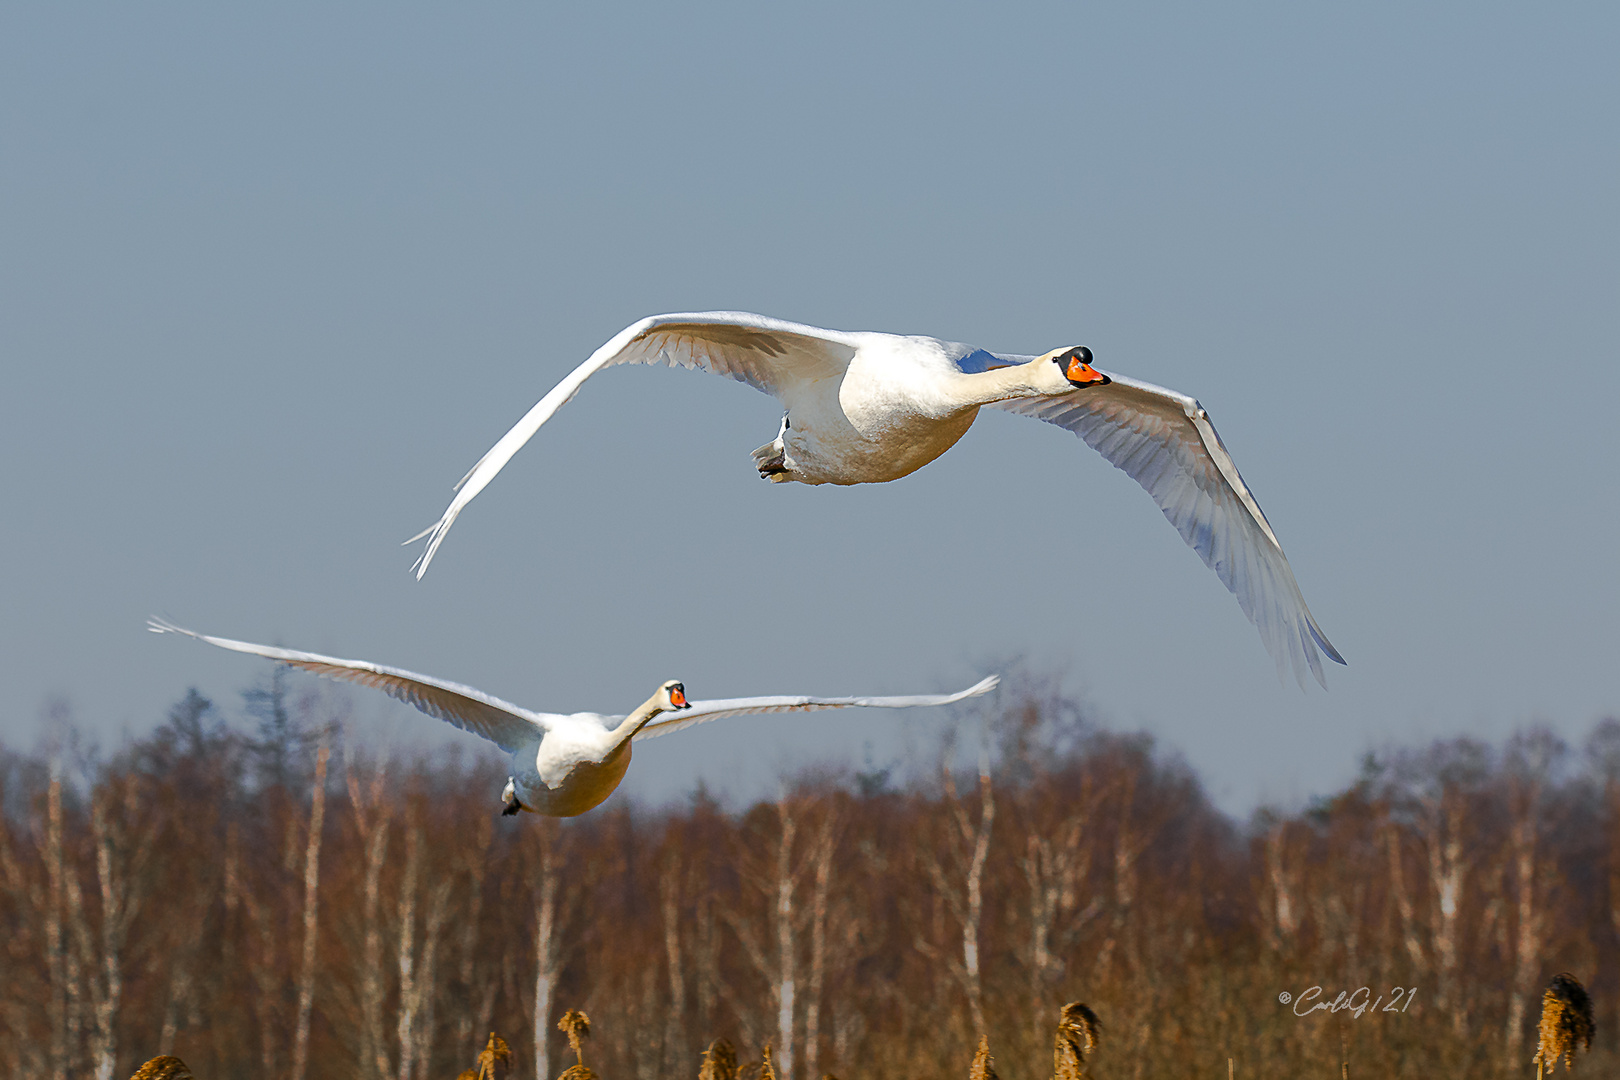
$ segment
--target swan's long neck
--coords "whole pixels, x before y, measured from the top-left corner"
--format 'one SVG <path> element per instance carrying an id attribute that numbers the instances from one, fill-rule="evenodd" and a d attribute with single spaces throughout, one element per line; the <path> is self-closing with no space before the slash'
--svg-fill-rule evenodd
<path id="1" fill-rule="evenodd" d="M 1072 388 L 1056 364 L 1043 357 L 1034 361 L 975 373 L 963 374 L 955 382 L 955 387 L 965 404 L 983 405 L 998 401 L 1043 396 L 1064 392 Z"/>
<path id="2" fill-rule="evenodd" d="M 627 744 L 639 730 L 664 710 L 662 704 L 662 690 L 660 690 L 625 718 L 612 732 L 613 748 L 615 752 Z"/>

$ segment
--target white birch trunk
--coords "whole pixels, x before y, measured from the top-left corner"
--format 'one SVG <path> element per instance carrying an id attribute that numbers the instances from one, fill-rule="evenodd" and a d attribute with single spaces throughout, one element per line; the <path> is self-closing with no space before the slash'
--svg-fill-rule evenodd
<path id="1" fill-rule="evenodd" d="M 1510 842 L 1517 880 L 1516 884 L 1517 932 L 1514 939 L 1515 968 L 1510 994 L 1505 1037 L 1508 1059 L 1517 1063 L 1522 1054 L 1523 1030 L 1532 985 L 1537 973 L 1541 934 L 1541 916 L 1536 903 L 1536 800 L 1532 797 L 1519 819 L 1513 825 Z"/>
<path id="2" fill-rule="evenodd" d="M 976 1034 L 982 1037 L 986 1035 L 979 956 L 979 941 L 983 907 L 982 884 L 984 867 L 987 859 L 995 810 L 988 759 L 980 758 L 980 816 L 967 877 L 967 900 L 968 916 L 963 926 L 964 969 L 968 977 L 970 1002 Z"/>
<path id="3" fill-rule="evenodd" d="M 64 894 L 64 871 L 61 785 L 59 763 L 52 759 L 47 799 L 46 862 L 48 880 L 46 920 L 46 946 L 50 993 L 48 1008 L 50 1021 L 50 1067 L 53 1080 L 66 1080 L 68 1069 L 68 997 L 62 913 Z"/>
<path id="4" fill-rule="evenodd" d="M 776 983 L 777 1027 L 778 1031 L 776 1060 L 781 1080 L 791 1080 L 794 1062 L 794 1001 L 796 986 L 794 927 L 794 884 L 792 870 L 792 847 L 796 832 L 796 824 L 785 796 L 777 801 L 782 830 L 778 851 L 776 881 L 777 978 Z"/>
<path id="5" fill-rule="evenodd" d="M 449 909 L 449 901 L 454 881 L 448 878 L 435 886 L 430 896 L 427 915 L 424 921 L 423 938 L 416 982 L 416 1033 L 413 1045 L 408 1050 L 415 1062 L 413 1075 L 427 1078 L 431 1065 L 434 1037 L 434 1008 L 436 1000 L 435 985 L 438 948 Z"/>
<path id="6" fill-rule="evenodd" d="M 365 853 L 362 895 L 362 921 L 364 932 L 361 958 L 360 1023 L 358 1058 L 362 1077 L 381 1080 L 391 1074 L 389 1058 L 382 1034 L 382 1013 L 387 991 L 383 974 L 380 878 L 386 861 L 390 827 L 388 808 L 384 798 L 387 775 L 387 763 L 384 757 L 378 761 L 367 786 L 363 789 L 353 760 L 346 761 L 346 784 L 358 831 Z"/>
<path id="7" fill-rule="evenodd" d="M 311 815 L 304 862 L 304 880 L 302 946 L 291 1080 L 305 1080 L 315 980 L 320 855 L 324 825 L 327 771 L 330 754 L 329 735 L 323 732 L 320 740 L 313 783 Z"/>
<path id="8" fill-rule="evenodd" d="M 815 870 L 811 912 L 811 946 L 809 983 L 805 1011 L 804 1048 L 805 1077 L 815 1080 L 818 1075 L 821 1000 L 827 951 L 826 934 L 834 837 L 834 809 L 829 806 L 817 843 L 814 866 Z"/>
<path id="9" fill-rule="evenodd" d="M 1453 1029 L 1459 1035 L 1465 1033 L 1467 1018 L 1458 978 L 1460 959 L 1460 903 L 1469 868 L 1461 838 L 1462 816 L 1457 800 L 1442 796 L 1441 803 L 1430 808 L 1426 842 L 1433 907 L 1431 919 L 1433 953 L 1436 972 L 1436 1004 L 1438 1011 L 1451 1016 Z"/>
<path id="10" fill-rule="evenodd" d="M 399 927 L 397 962 L 399 981 L 399 1006 L 396 1018 L 396 1030 L 400 1080 L 412 1080 L 414 1061 L 410 1050 L 414 1044 L 415 1022 L 419 999 L 416 984 L 415 928 L 420 856 L 421 831 L 418 823 L 412 822 L 407 826 L 405 864 L 398 909 Z"/>
<path id="11" fill-rule="evenodd" d="M 552 997 L 559 966 L 559 952 L 556 941 L 556 881 L 550 844 L 542 838 L 540 874 L 541 879 L 536 902 L 536 976 L 534 992 L 533 1033 L 537 1080 L 550 1080 L 549 1045 Z"/>

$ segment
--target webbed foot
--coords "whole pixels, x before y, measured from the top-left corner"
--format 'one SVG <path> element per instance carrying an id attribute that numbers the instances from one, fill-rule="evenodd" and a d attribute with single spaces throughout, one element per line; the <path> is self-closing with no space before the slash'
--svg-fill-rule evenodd
<path id="1" fill-rule="evenodd" d="M 787 479 L 786 473 L 790 470 L 786 460 L 784 436 L 790 426 L 789 418 L 785 413 L 778 435 L 773 441 L 762 446 L 751 453 L 761 478 L 778 482 Z"/>

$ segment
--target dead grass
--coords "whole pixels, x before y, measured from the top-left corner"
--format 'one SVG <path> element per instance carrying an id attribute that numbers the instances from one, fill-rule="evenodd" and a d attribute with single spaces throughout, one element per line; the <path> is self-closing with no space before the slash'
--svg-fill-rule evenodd
<path id="1" fill-rule="evenodd" d="M 1537 1065 L 1537 1077 L 1555 1069 L 1560 1058 L 1564 1060 L 1566 1072 L 1572 1067 L 1577 1048 L 1590 1050 L 1594 1028 L 1590 998 L 1581 983 L 1571 973 L 1565 972 L 1555 976 L 1544 993 L 1537 1054 L 1531 1061 Z"/>

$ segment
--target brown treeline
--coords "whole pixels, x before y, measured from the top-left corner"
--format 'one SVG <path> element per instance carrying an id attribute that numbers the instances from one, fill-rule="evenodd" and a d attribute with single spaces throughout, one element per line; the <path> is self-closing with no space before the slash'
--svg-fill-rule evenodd
<path id="1" fill-rule="evenodd" d="M 768 1045 L 778 1077 L 964 1077 L 985 1034 L 1002 1078 L 1052 1076 L 1052 1038 L 1063 1002 L 1086 1001 L 1101 1020 L 1101 1045 L 1086 1064 L 1095 1077 L 1227 1077 L 1341 1077 L 1530 1076 L 1541 990 L 1558 971 L 1574 972 L 1596 1002 L 1597 1040 L 1585 1071 L 1615 1076 L 1620 929 L 1620 723 L 1604 720 L 1578 748 L 1533 729 L 1497 747 L 1461 740 L 1370 756 L 1357 783 L 1301 812 L 1234 822 L 1212 807 L 1191 770 L 1144 738 L 1101 731 L 1069 703 L 1032 685 L 1002 693 L 963 731 L 988 731 L 980 769 L 927 768 L 900 787 L 882 770 L 792 780 L 778 799 L 730 813 L 700 792 L 679 806 L 651 812 L 621 796 L 579 820 L 498 817 L 499 755 L 383 758 L 330 722 L 341 695 L 292 696 L 280 677 L 248 696 L 254 723 L 229 722 L 193 692 L 155 733 L 106 756 L 59 751 L 0 759 L 0 1077 L 125 1078 L 147 1057 L 178 1053 L 202 1077 L 448 1079 L 470 1066 L 494 1029 L 512 1044 L 514 1076 L 555 1076 L 571 1059 L 556 1022 L 572 1006 L 592 1017 L 591 1068 L 606 1080 L 697 1076 L 704 1047 L 724 1036 L 755 1064 Z M 974 758 L 942 747 L 937 763 Z"/>

